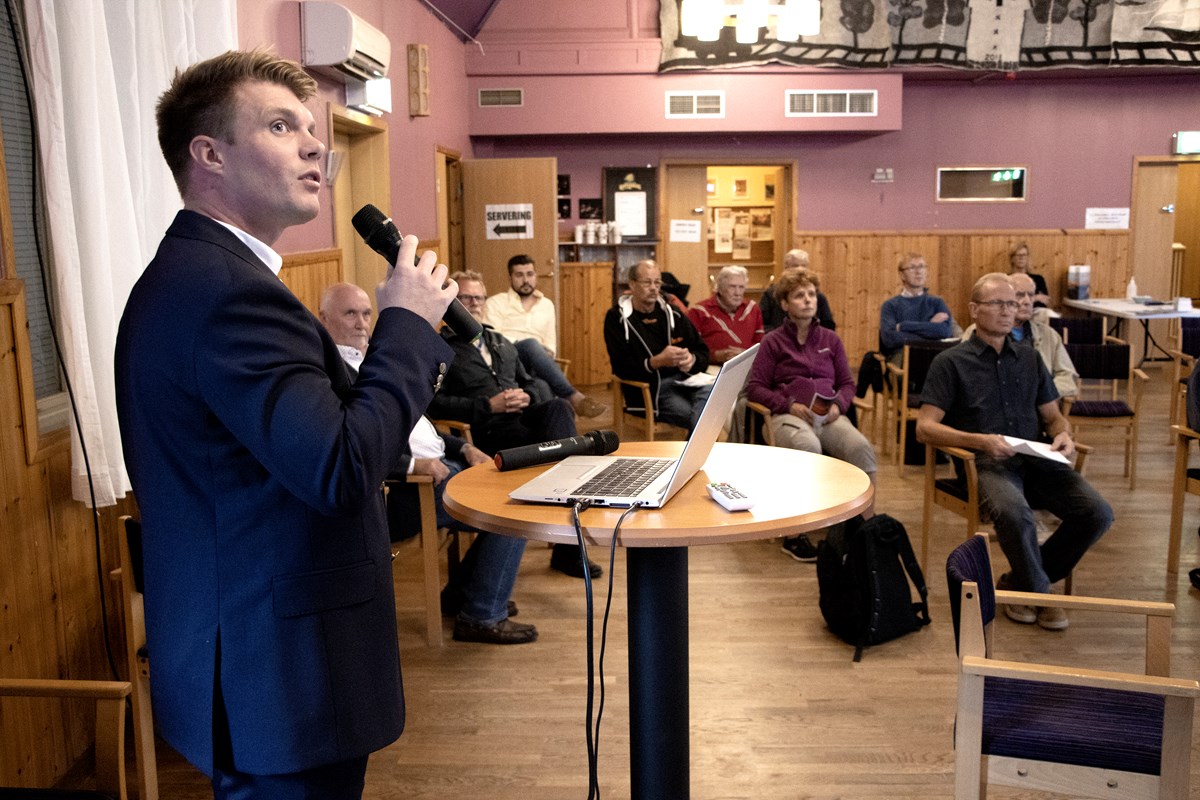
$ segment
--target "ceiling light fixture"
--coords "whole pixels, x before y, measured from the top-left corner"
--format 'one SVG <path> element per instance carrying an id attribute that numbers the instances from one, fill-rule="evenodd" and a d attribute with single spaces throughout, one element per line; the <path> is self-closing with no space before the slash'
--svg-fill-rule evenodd
<path id="1" fill-rule="evenodd" d="M 820 33 L 821 0 L 781 0 L 775 3 L 768 0 L 743 0 L 739 2 L 724 2 L 720 0 L 682 0 L 680 27 L 681 35 L 694 37 L 703 42 L 719 41 L 723 27 L 734 27 L 737 43 L 752 44 L 758 42 L 761 29 L 769 27 L 773 18 L 775 27 L 775 39 L 781 41 L 797 41 L 800 36 L 812 36 Z"/>

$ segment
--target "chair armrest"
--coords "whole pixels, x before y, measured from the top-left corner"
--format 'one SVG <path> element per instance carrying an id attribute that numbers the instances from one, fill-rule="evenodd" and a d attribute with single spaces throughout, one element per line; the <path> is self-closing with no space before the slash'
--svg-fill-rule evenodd
<path id="1" fill-rule="evenodd" d="M 1200 440 L 1200 432 L 1194 430 L 1182 425 L 1172 425 L 1171 430 L 1177 439 L 1190 440 Z"/>
<path id="2" fill-rule="evenodd" d="M 1092 451 L 1092 447 L 1083 443 L 1075 442 L 1076 457 L 1074 467 L 1075 471 L 1081 475 L 1083 474 L 1085 464 L 1087 457 Z"/>
<path id="3" fill-rule="evenodd" d="M 1174 349 L 1167 349 L 1167 354 L 1182 365 L 1190 367 L 1195 364 L 1196 358 L 1180 350 Z"/>
<path id="4" fill-rule="evenodd" d="M 641 391 L 643 398 L 643 406 L 646 410 L 647 414 L 650 414 L 653 407 L 653 403 L 651 395 L 650 386 L 648 382 L 625 379 L 619 377 L 614 374 L 613 378 L 618 384 L 636 388 Z"/>
<path id="5" fill-rule="evenodd" d="M 759 403 L 752 401 L 747 401 L 746 405 L 747 409 L 763 415 L 765 417 L 770 417 L 773 413 L 765 406 Z"/>
<path id="6" fill-rule="evenodd" d="M 1060 607 L 1111 613 L 1133 614 L 1148 617 L 1159 617 L 1174 618 L 1175 606 L 1171 603 L 1095 597 L 1076 595 L 1063 595 L 1007 590 L 995 590 L 996 603 Z"/>
<path id="7" fill-rule="evenodd" d="M 431 419 L 432 425 L 441 433 L 449 435 L 454 435 L 467 441 L 468 443 L 473 444 L 470 424 L 459 420 L 441 419 Z"/>
<path id="8" fill-rule="evenodd" d="M 119 699 L 131 695 L 132 685 L 126 681 L 31 679 L 6 679 L 0 679 L 0 696 L 29 697 L 63 697 L 93 699 Z"/>
<path id="9" fill-rule="evenodd" d="M 406 476 L 406 483 L 411 484 L 420 484 L 424 483 L 431 484 L 433 483 L 433 477 L 429 475 L 419 474 L 410 474 Z"/>
<path id="10" fill-rule="evenodd" d="M 1142 382 L 1147 382 L 1150 380 L 1147 374 L 1143 370 L 1139 368 L 1135 368 L 1131 373 L 1136 377 Z"/>
<path id="11" fill-rule="evenodd" d="M 1128 341 L 1108 334 L 1104 334 L 1103 343 L 1108 344 L 1112 344 L 1123 345 L 1128 344 Z"/>
<path id="12" fill-rule="evenodd" d="M 940 451 L 953 458 L 961 460 L 965 462 L 974 462 L 976 453 L 956 446 L 944 445 L 931 445 L 936 451 Z"/>
<path id="13" fill-rule="evenodd" d="M 1149 676 L 1092 669 L 990 659 L 974 656 L 964 656 L 961 661 L 962 672 L 983 677 L 1007 678 L 1062 685 L 1071 685 L 1195 699 L 1200 696 L 1200 684 L 1193 680 L 1155 676 Z"/>

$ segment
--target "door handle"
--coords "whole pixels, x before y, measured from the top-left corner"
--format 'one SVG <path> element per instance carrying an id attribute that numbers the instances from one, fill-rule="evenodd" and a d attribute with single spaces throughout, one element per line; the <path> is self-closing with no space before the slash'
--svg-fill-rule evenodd
<path id="1" fill-rule="evenodd" d="M 1173 214 L 1175 211 L 1175 203 L 1171 203 L 1164 206 L 1160 209 L 1161 212 L 1169 214 Z"/>
<path id="2" fill-rule="evenodd" d="M 701 215 L 705 213 L 706 207 L 696 207 L 691 210 L 694 215 Z"/>

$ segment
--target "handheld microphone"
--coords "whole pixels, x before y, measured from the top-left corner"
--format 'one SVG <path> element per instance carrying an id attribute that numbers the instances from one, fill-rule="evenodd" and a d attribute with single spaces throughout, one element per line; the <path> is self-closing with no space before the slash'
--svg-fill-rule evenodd
<path id="1" fill-rule="evenodd" d="M 366 244 L 387 260 L 389 264 L 395 266 L 402 237 L 392 220 L 371 204 L 366 204 L 352 218 L 352 225 Z M 482 334 L 482 326 L 465 308 L 456 297 L 447 308 L 443 316 L 443 322 L 459 336 L 473 342 Z"/>
<path id="2" fill-rule="evenodd" d="M 597 430 L 581 435 L 498 451 L 493 459 L 499 471 L 504 471 L 548 463 L 573 455 L 606 455 L 616 450 L 619 445 L 618 435 L 612 430 Z"/>

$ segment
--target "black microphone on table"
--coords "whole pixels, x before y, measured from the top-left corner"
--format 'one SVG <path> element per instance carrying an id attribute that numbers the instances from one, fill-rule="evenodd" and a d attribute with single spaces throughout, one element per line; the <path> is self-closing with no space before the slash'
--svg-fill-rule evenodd
<path id="1" fill-rule="evenodd" d="M 493 459 L 499 471 L 503 471 L 538 465 L 556 461 L 572 455 L 606 455 L 615 451 L 619 445 L 618 435 L 612 430 L 597 430 L 581 435 L 498 451 Z"/>
<path id="2" fill-rule="evenodd" d="M 352 225 L 366 244 L 387 260 L 389 264 L 395 266 L 402 237 L 392 220 L 372 204 L 366 204 L 352 218 Z M 473 342 L 482 334 L 482 326 L 466 309 L 456 297 L 447 308 L 443 316 L 443 322 L 460 337 Z"/>

